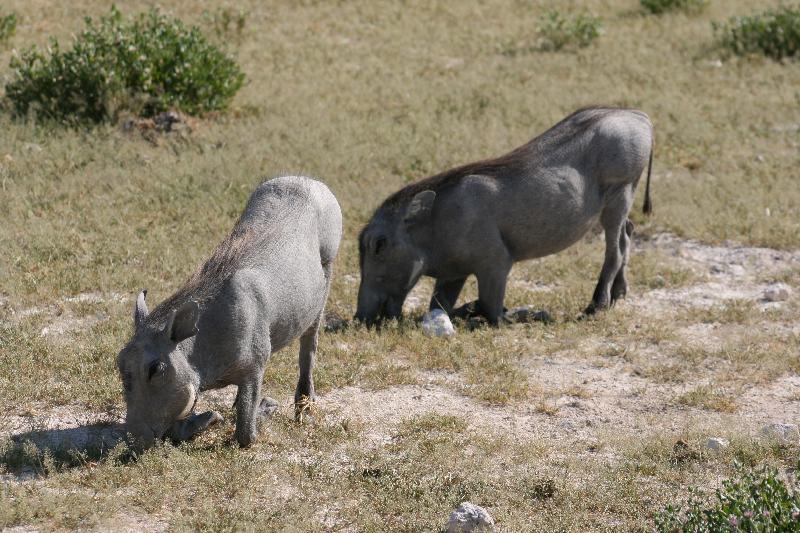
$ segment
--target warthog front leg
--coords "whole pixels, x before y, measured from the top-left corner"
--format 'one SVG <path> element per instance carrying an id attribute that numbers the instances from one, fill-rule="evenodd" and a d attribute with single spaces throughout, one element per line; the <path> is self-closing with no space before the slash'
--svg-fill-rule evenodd
<path id="1" fill-rule="evenodd" d="M 244 447 L 248 447 L 256 442 L 258 434 L 258 421 L 260 417 L 261 397 L 260 399 L 261 385 L 263 377 L 263 371 L 258 371 L 256 376 L 239 385 L 235 404 L 237 413 L 235 437 L 240 446 Z"/>
<path id="2" fill-rule="evenodd" d="M 315 399 L 315 395 L 313 379 L 313 370 L 318 342 L 318 336 L 322 315 L 313 324 L 300 338 L 299 366 L 300 373 L 295 395 L 295 418 L 298 422 L 302 422 L 305 416 L 309 411 Z"/>
<path id="3" fill-rule="evenodd" d="M 495 256 L 497 261 L 492 267 L 476 274 L 478 282 L 479 296 L 476 308 L 477 313 L 483 315 L 491 325 L 498 326 L 504 314 L 504 307 L 503 307 L 507 278 L 510 271 L 512 262 L 510 258 L 503 258 Z"/>
<path id="4" fill-rule="evenodd" d="M 437 279 L 428 310 L 441 309 L 450 315 L 466 280 L 466 276 L 462 278 L 445 280 L 441 279 Z"/>

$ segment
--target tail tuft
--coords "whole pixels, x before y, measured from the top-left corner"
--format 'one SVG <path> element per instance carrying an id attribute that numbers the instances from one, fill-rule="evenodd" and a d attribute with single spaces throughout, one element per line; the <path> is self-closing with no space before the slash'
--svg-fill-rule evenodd
<path id="1" fill-rule="evenodd" d="M 648 216 L 652 214 L 653 210 L 651 198 L 650 193 L 650 185 L 652 169 L 653 158 L 654 144 L 654 140 L 651 146 L 651 151 L 648 164 L 648 171 L 646 181 L 645 195 L 643 207 L 643 213 Z"/>

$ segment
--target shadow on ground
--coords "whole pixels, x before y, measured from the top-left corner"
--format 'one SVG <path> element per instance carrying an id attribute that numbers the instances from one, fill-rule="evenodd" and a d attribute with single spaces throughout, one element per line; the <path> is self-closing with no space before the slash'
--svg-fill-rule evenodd
<path id="1" fill-rule="evenodd" d="M 119 444 L 126 441 L 126 433 L 123 424 L 99 422 L 70 428 L 33 430 L 14 434 L 7 438 L 5 443 L 0 442 L 0 467 L 18 481 L 34 478 L 47 473 L 52 468 L 61 469 L 85 466 L 87 463 L 105 458 Z M 123 452 L 123 458 L 127 453 Z"/>

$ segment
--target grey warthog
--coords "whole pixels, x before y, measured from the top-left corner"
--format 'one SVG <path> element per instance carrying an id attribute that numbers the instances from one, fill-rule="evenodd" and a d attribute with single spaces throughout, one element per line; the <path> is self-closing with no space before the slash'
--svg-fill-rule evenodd
<path id="1" fill-rule="evenodd" d="M 644 212 L 650 213 L 650 172 L 652 165 L 653 131 L 648 115 L 638 110 L 610 108 L 584 108 L 572 114 L 533 140 L 503 156 L 458 167 L 411 184 L 386 198 L 359 236 L 361 279 L 355 318 L 370 323 L 376 319 L 400 317 L 405 296 L 423 274 L 437 279 L 429 307 L 451 312 L 468 275 L 476 275 L 480 295 L 474 310 L 495 325 L 502 316 L 507 276 L 514 262 L 554 254 L 577 242 L 599 218 L 605 232 L 605 260 L 587 314 L 607 307 L 627 293 L 626 271 L 632 225 L 628 218 L 636 186 L 644 170 L 648 168 Z"/>
<path id="2" fill-rule="evenodd" d="M 312 374 L 319 330 L 342 230 L 341 212 L 335 197 L 324 184 L 304 177 L 281 177 L 262 183 L 252 195 L 231 233 L 180 289 L 149 313 L 145 301 L 146 291 L 140 292 L 135 306 L 133 335 L 116 360 L 124 386 L 128 431 L 146 445 L 163 436 L 185 441 L 222 418 L 217 412 L 191 414 L 199 391 L 237 384 L 235 437 L 245 447 L 256 441 L 258 420 L 276 408 L 275 401 L 261 396 L 261 382 L 270 355 L 300 336 L 299 379 L 295 394 L 295 412 L 298 417 L 315 395 Z"/>

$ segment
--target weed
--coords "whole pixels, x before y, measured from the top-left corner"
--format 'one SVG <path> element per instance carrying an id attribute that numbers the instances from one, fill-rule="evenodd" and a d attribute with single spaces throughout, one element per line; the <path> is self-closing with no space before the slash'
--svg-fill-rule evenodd
<path id="1" fill-rule="evenodd" d="M 714 411 L 731 413 L 737 411 L 737 406 L 734 400 L 729 394 L 722 390 L 708 385 L 703 385 L 681 395 L 676 400 L 678 404 L 693 407 Z"/>
<path id="2" fill-rule="evenodd" d="M 203 12 L 203 17 L 206 23 L 212 30 L 217 39 L 224 41 L 232 39 L 238 42 L 241 41 L 248 16 L 248 12 L 240 10 L 235 11 L 229 7 L 222 7 L 212 11 L 207 10 Z"/>
<path id="3" fill-rule="evenodd" d="M 1 45 L 9 41 L 15 34 L 17 26 L 17 16 L 14 12 L 7 15 L 0 15 L 0 45 Z"/>
<path id="4" fill-rule="evenodd" d="M 541 40 L 541 49 L 546 50 L 557 51 L 566 48 L 583 48 L 588 46 L 603 33 L 602 19 L 587 12 L 566 15 L 555 9 L 551 9 L 542 16 L 538 25 L 538 30 Z"/>
<path id="5" fill-rule="evenodd" d="M 660 14 L 671 11 L 682 11 L 690 13 L 697 13 L 702 11 L 709 5 L 709 0 L 640 0 L 642 7 L 654 14 Z"/>
<path id="6" fill-rule="evenodd" d="M 730 531 L 796 531 L 800 526 L 800 488 L 796 481 L 788 482 L 781 478 L 777 470 L 772 467 L 750 470 L 739 467 L 736 477 L 725 480 L 709 503 L 697 489 L 689 489 L 689 499 L 685 508 L 681 505 L 668 505 L 655 519 L 656 530 L 660 532 L 690 531 L 695 532 Z"/>

